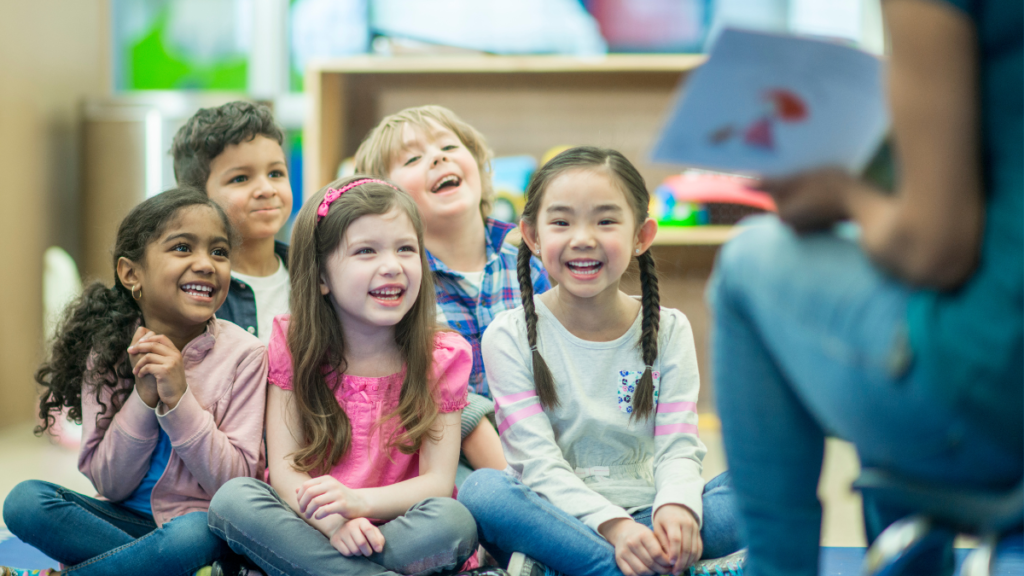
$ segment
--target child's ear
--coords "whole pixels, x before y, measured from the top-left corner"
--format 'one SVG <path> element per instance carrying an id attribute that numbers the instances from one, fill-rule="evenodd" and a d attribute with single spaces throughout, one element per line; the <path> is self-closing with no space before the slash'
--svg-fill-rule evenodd
<path id="1" fill-rule="evenodd" d="M 122 285 L 130 289 L 142 281 L 141 266 L 125 257 L 120 257 L 117 262 L 116 273 Z"/>
<path id="2" fill-rule="evenodd" d="M 658 228 L 657 222 L 652 218 L 648 217 L 639 228 L 636 240 L 638 252 L 635 254 L 641 254 L 649 249 L 653 242 L 656 236 Z"/>
<path id="3" fill-rule="evenodd" d="M 319 277 L 319 286 L 321 295 L 327 296 L 330 292 L 327 282 L 326 278 L 322 273 Z"/>
<path id="4" fill-rule="evenodd" d="M 524 220 L 520 220 L 519 228 L 522 239 L 522 241 L 526 243 L 532 253 L 537 254 L 539 250 L 539 239 L 537 236 L 535 227 Z"/>

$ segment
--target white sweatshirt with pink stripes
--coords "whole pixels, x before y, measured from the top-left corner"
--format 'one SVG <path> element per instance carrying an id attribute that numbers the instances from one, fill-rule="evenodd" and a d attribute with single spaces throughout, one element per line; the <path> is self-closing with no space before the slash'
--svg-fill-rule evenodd
<path id="1" fill-rule="evenodd" d="M 650 419 L 630 422 L 633 394 L 645 367 L 640 350 L 641 314 L 623 336 L 609 342 L 592 342 L 579 339 L 566 330 L 538 298 L 534 299 L 538 317 L 538 348 L 552 372 L 561 404 L 553 410 L 543 410 L 536 394 L 523 308 L 503 312 L 494 319 L 482 338 L 483 361 L 495 403 L 497 423 L 509 469 L 530 488 L 595 530 L 611 518 L 628 518 L 631 511 L 673 503 L 686 506 L 702 519 L 702 460 L 707 450 L 697 435 L 696 403 L 699 390 L 699 378 L 691 326 L 685 316 L 676 309 L 661 308 L 658 359 L 654 365 L 656 412 Z"/>

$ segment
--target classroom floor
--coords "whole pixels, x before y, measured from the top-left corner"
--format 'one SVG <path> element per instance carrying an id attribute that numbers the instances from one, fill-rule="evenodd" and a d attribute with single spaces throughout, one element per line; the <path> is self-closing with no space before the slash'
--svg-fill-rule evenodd
<path id="1" fill-rule="evenodd" d="M 32 435 L 32 423 L 25 423 L 0 429 L 0 499 L 4 498 L 17 483 L 29 479 L 39 479 L 49 481 L 86 494 L 95 494 L 91 484 L 77 469 L 77 452 Z M 830 440 L 827 446 L 824 470 L 819 490 L 825 509 L 822 542 L 823 546 L 864 546 L 859 496 L 849 490 L 850 483 L 857 475 L 859 468 L 855 453 L 848 444 Z M 707 480 L 725 470 L 725 460 L 716 418 L 712 414 L 701 417 L 701 437 L 709 449 L 705 460 L 704 475 Z"/>

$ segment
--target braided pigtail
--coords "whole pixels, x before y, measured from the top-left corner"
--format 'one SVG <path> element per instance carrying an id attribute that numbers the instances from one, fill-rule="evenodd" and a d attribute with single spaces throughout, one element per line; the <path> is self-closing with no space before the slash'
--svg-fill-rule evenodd
<path id="1" fill-rule="evenodd" d="M 631 416 L 633 420 L 648 419 L 653 413 L 655 408 L 654 387 L 652 368 L 658 356 L 658 336 L 660 324 L 660 301 L 655 262 L 649 249 L 638 257 L 642 295 L 642 330 L 640 342 L 645 369 L 634 396 L 634 410 Z"/>
<path id="2" fill-rule="evenodd" d="M 519 248 L 517 260 L 517 274 L 519 282 L 527 326 L 527 335 L 532 355 L 535 388 L 542 405 L 548 409 L 553 409 L 560 404 L 552 375 L 537 347 L 537 316 L 534 303 L 530 261 L 532 254 L 526 242 L 522 242 Z"/>

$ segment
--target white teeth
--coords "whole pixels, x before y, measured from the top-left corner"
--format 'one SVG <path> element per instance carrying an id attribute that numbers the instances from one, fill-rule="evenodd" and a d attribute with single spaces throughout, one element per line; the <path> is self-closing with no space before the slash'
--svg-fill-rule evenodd
<path id="1" fill-rule="evenodd" d="M 437 192 L 439 190 L 444 186 L 449 183 L 454 185 L 458 185 L 460 181 L 458 177 L 454 175 L 448 175 L 438 181 L 432 189 L 433 192 Z"/>
<path id="2" fill-rule="evenodd" d="M 213 288 L 209 286 L 194 284 L 188 284 L 183 286 L 183 289 L 187 291 L 197 291 L 201 292 L 212 293 Z"/>
<path id="3" fill-rule="evenodd" d="M 371 292 L 374 296 L 383 297 L 393 297 L 397 296 L 402 293 L 403 290 L 400 288 L 386 288 L 388 289 L 376 290 L 372 290 Z"/>
<path id="4" fill-rule="evenodd" d="M 596 274 L 599 270 L 602 264 L 598 261 L 575 261 L 573 262 L 568 262 L 567 266 L 574 271 L 580 274 Z"/>

